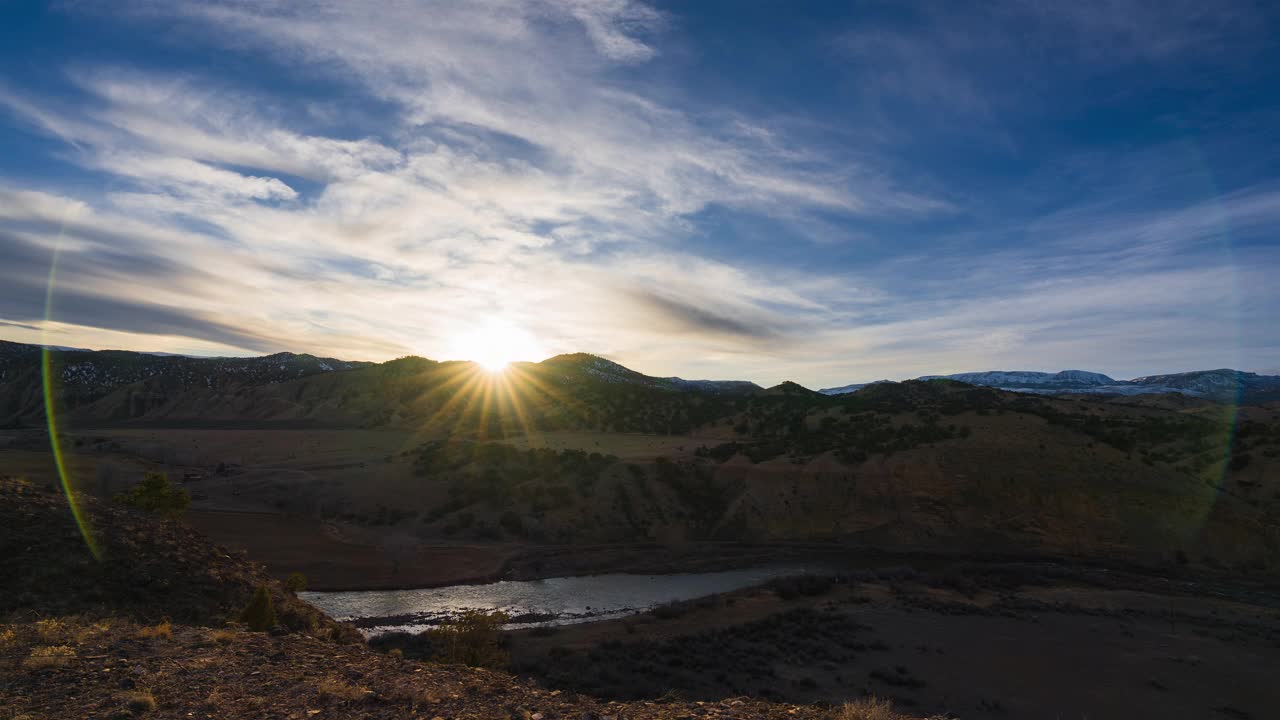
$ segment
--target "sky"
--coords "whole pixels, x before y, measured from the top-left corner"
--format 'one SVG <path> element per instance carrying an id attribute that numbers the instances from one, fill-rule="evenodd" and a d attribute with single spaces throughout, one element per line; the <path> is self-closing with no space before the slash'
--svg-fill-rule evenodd
<path id="1" fill-rule="evenodd" d="M 652 375 L 799 383 L 814 387 L 987 369 L 1088 369 L 1118 377 L 1225 367 L 1280 374 L 1280 14 L 1270 2 L 840 2 L 562 0 L 437 2 L 127 0 L 42 3 L 0 1 L 0 339 L 219 356 L 292 351 L 356 360 L 385 360 L 409 354 L 467 360 L 469 338 L 509 338 L 513 354 L 533 360 L 563 352 L 591 351 Z"/>

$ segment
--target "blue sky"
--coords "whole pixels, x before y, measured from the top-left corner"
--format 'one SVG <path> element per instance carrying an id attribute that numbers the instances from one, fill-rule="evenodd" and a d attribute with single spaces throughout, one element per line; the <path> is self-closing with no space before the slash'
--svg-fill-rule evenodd
<path id="1" fill-rule="evenodd" d="M 508 328 L 527 356 L 592 350 L 650 374 L 798 381 L 814 387 L 984 369 L 1088 369 L 1123 377 L 1221 366 L 1280 373 L 1280 14 L 1263 2 L 989 2 L 975 10 L 958 3 L 600 2 L 126 2 L 0 3 L 0 338 L 56 344 L 210 354 L 302 351 L 354 359 L 466 356 L 475 327 Z M 56 248 L 52 311 L 44 302 Z"/>

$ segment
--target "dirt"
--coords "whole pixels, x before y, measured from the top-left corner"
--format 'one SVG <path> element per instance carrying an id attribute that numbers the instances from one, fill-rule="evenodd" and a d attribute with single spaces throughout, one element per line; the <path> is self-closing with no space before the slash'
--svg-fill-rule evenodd
<path id="1" fill-rule="evenodd" d="M 893 698 L 899 707 L 966 718 L 1271 718 L 1280 706 L 1280 694 L 1270 670 L 1280 664 L 1280 612 L 1274 601 L 1250 602 L 1250 590 L 1226 599 L 1212 593 L 1152 592 L 1140 588 L 1160 581 L 1131 574 L 1109 584 L 1038 581 L 1016 588 L 962 584 L 967 592 L 954 590 L 955 576 L 945 574 L 847 582 L 817 596 L 782 599 L 775 591 L 759 588 L 688 604 L 676 610 L 578 626 L 518 631 L 510 641 L 514 667 L 551 686 L 619 698 L 649 697 L 669 690 L 694 699 L 747 694 L 790 702 L 837 702 L 867 694 Z"/>
<path id="2" fill-rule="evenodd" d="M 399 659 L 371 651 L 366 645 L 338 645 L 303 634 L 276 637 L 239 630 L 216 631 L 188 626 L 170 626 L 168 633 L 149 638 L 142 627 L 126 621 L 87 623 L 71 620 L 52 630 L 34 624 L 0 625 L 0 704 L 15 718 L 38 720 L 70 718 L 277 718 L 290 720 L 312 718 L 511 718 L 515 720 L 555 720 L 560 718 L 649 720 L 662 718 L 817 719 L 832 715 L 825 707 L 770 703 L 748 698 L 734 698 L 711 702 L 614 702 L 543 688 L 505 673 Z M 28 659 L 49 647 L 69 648 L 57 666 L 39 668 Z"/>

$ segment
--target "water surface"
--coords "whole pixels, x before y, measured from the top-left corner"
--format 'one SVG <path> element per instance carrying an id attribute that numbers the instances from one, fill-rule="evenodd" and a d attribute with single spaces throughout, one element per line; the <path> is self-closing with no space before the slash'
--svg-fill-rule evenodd
<path id="1" fill-rule="evenodd" d="M 815 569 L 792 565 L 763 567 L 715 572 L 650 575 L 630 574 L 610 574 L 523 581 L 501 581 L 487 584 L 451 586 L 425 589 L 316 592 L 300 593 L 301 597 L 336 619 L 354 621 L 369 635 L 396 630 L 419 631 L 468 609 L 501 610 L 512 616 L 514 626 L 566 624 L 611 618 L 641 612 L 662 604 L 698 598 L 759 584 L 777 577 L 803 574 Z"/>

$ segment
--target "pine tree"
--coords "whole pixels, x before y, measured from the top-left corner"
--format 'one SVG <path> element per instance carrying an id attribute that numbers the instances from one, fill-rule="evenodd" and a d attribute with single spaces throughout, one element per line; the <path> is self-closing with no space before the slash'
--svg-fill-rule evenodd
<path id="1" fill-rule="evenodd" d="M 241 615 L 240 620 L 248 625 L 249 629 L 258 632 L 265 632 L 277 624 L 277 619 L 270 594 L 265 584 L 260 584 L 249 603 Z"/>

